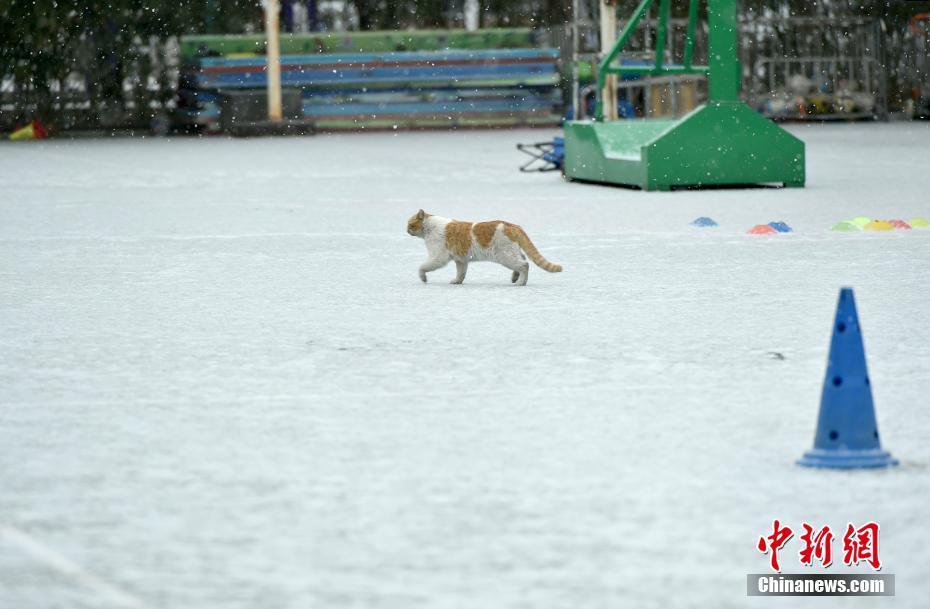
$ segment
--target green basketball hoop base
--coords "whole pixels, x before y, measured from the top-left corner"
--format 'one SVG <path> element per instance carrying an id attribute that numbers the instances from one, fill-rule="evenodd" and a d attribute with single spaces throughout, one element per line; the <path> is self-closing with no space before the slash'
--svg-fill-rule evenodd
<path id="1" fill-rule="evenodd" d="M 648 13 L 655 0 L 642 0 L 620 35 L 600 62 L 598 68 L 598 89 L 593 122 L 572 121 L 565 124 L 564 173 L 568 179 L 639 187 L 645 190 L 668 190 L 677 187 L 772 184 L 801 188 L 805 182 L 805 152 L 803 142 L 739 101 L 741 71 L 737 51 L 737 0 L 706 0 L 708 29 L 708 64 L 693 65 L 696 24 L 701 0 L 690 0 L 687 27 L 681 64 L 666 64 L 666 57 L 673 55 L 665 43 L 672 0 L 659 0 L 653 64 L 643 65 L 615 64 L 639 23 Z M 692 74 L 706 75 L 708 82 L 708 102 L 679 119 L 605 120 L 603 92 L 610 74 L 660 76 Z"/>
<path id="2" fill-rule="evenodd" d="M 741 102 L 723 101 L 707 103 L 679 119 L 630 119 L 605 122 L 573 121 L 565 123 L 565 177 L 575 180 L 631 186 L 649 190 L 669 190 L 676 187 L 693 187 L 727 185 L 776 184 L 798 188 L 805 184 L 805 154 L 803 142 Z"/>

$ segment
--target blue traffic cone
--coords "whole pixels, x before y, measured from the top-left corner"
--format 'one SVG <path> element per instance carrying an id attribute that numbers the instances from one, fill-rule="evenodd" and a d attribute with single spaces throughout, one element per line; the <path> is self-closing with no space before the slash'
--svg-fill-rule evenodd
<path id="1" fill-rule="evenodd" d="M 861 333 L 852 288 L 842 288 L 840 292 L 823 390 L 814 445 L 797 463 L 803 466 L 849 469 L 886 467 L 899 464 L 897 460 L 881 448 Z"/>

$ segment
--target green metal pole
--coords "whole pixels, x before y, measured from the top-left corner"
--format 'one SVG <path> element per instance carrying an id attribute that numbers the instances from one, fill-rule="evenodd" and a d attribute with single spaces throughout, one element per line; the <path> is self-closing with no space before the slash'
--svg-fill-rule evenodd
<path id="1" fill-rule="evenodd" d="M 598 66 L 598 81 L 597 98 L 595 112 L 595 121 L 603 121 L 603 110 L 601 96 L 601 92 L 605 85 L 608 72 L 607 68 L 617 57 L 636 28 L 639 22 L 651 6 L 653 0 L 643 0 L 640 4 L 632 17 L 625 27 L 620 37 L 613 47 L 610 53 L 602 59 Z"/>
<path id="2" fill-rule="evenodd" d="M 736 21 L 737 9 L 736 0 L 708 0 L 709 48 L 708 64 L 709 68 L 709 101 L 738 101 L 740 86 L 740 69 L 739 65 Z"/>
<path id="3" fill-rule="evenodd" d="M 683 62 L 684 68 L 691 68 L 693 57 L 693 50 L 695 39 L 695 33 L 698 10 L 698 6 L 699 0 L 690 0 L 686 39 Z"/>
<path id="4" fill-rule="evenodd" d="M 655 53 L 655 69 L 662 69 L 664 60 L 667 32 L 668 26 L 667 22 L 669 14 L 670 4 L 670 0 L 660 0 L 658 17 L 657 22 L 657 31 Z"/>

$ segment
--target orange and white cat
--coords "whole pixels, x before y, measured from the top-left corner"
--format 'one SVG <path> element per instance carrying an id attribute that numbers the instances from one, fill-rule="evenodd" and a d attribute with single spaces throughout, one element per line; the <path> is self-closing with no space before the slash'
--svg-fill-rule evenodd
<path id="1" fill-rule="evenodd" d="M 539 267 L 549 272 L 562 272 L 562 267 L 547 260 L 543 257 L 520 226 L 502 221 L 493 221 L 474 223 L 459 221 L 428 214 L 421 209 L 407 221 L 407 233 L 424 239 L 429 257 L 419 268 L 419 278 L 427 283 L 427 273 L 440 269 L 451 261 L 455 261 L 457 273 L 451 284 L 463 284 L 469 262 L 484 261 L 496 262 L 512 270 L 511 282 L 521 286 L 527 283 L 529 265 L 523 252 Z"/>

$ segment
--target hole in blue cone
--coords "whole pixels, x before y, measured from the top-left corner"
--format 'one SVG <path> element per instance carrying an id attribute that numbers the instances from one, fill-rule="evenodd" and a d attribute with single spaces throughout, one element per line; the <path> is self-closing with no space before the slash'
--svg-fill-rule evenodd
<path id="1" fill-rule="evenodd" d="M 876 429 L 873 433 L 874 438 L 878 439 L 878 433 Z"/>
<path id="2" fill-rule="evenodd" d="M 837 376 L 833 377 L 832 382 L 835 387 L 839 387 L 842 383 L 842 379 L 840 376 Z"/>
<path id="3" fill-rule="evenodd" d="M 846 327 L 845 323 L 840 322 L 837 327 L 837 331 L 841 333 L 842 333 L 845 331 Z"/>
<path id="4" fill-rule="evenodd" d="M 870 380 L 868 376 L 866 376 L 865 379 L 865 383 L 868 387 L 870 384 Z"/>
<path id="5" fill-rule="evenodd" d="M 832 429 L 829 433 L 829 438 L 832 440 L 837 440 L 839 435 L 837 431 L 833 430 Z"/>

